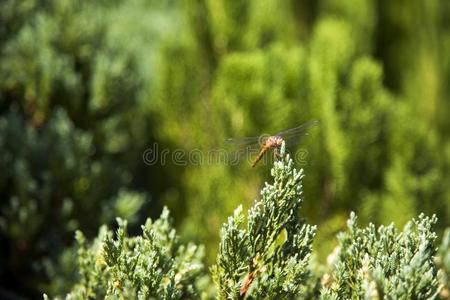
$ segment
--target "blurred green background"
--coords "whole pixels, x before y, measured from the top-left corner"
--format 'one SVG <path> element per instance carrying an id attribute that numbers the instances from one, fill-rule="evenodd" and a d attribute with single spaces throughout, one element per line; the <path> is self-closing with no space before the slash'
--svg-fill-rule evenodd
<path id="1" fill-rule="evenodd" d="M 89 237 L 95 236 L 101 223 L 113 226 L 115 216 L 127 218 L 137 232 L 145 217 L 158 217 L 164 205 L 168 205 L 182 239 L 206 244 L 207 264 L 214 262 L 220 226 L 238 204 L 251 205 L 269 174 L 269 165 L 253 168 L 245 161 L 235 166 L 221 163 L 177 165 L 168 159 L 166 164 L 146 165 L 142 158 L 144 151 L 157 142 L 159 150 L 219 149 L 227 138 L 277 132 L 313 119 L 320 120 L 320 126 L 313 129 L 303 148 L 308 150 L 304 187 L 305 201 L 302 214 L 311 223 L 320 226 L 314 247 L 320 261 L 324 261 L 335 244 L 334 235 L 343 227 L 350 211 L 355 211 L 363 222 L 382 224 L 394 222 L 399 226 L 418 213 L 438 214 L 440 230 L 450 224 L 450 2 L 446 0 L 281 0 L 191 0 L 187 1 L 117 0 L 5 0 L 0 4 L 0 298 L 39 297 L 43 291 L 52 295 L 65 292 L 74 276 L 74 231 L 79 228 Z"/>

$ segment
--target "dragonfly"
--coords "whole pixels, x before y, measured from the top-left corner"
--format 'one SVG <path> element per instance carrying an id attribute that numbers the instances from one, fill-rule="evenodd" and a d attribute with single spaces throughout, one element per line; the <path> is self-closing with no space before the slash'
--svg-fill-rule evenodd
<path id="1" fill-rule="evenodd" d="M 251 164 L 253 169 L 257 164 L 264 156 L 269 150 L 273 149 L 276 157 L 279 150 L 283 142 L 284 142 L 290 145 L 300 142 L 302 139 L 302 137 L 309 135 L 308 130 L 312 127 L 317 126 L 320 122 L 317 120 L 311 120 L 297 127 L 291 128 L 277 133 L 273 135 L 264 135 L 251 137 L 235 138 L 231 138 L 226 140 L 227 145 L 242 146 L 246 148 L 251 148 L 259 144 L 259 151 L 256 157 Z"/>

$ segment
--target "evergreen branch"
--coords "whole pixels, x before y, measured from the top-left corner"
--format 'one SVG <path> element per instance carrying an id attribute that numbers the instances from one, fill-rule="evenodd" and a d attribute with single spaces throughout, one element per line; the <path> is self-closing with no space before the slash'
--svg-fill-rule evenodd
<path id="1" fill-rule="evenodd" d="M 298 211 L 303 200 L 302 195 L 302 186 L 303 170 L 297 171 L 293 166 L 293 162 L 285 151 L 284 143 L 280 152 L 281 159 L 275 162 L 271 172 L 273 183 L 265 185 L 261 192 L 262 198 L 248 211 L 247 226 L 244 226 L 245 218 L 241 206 L 236 209 L 234 214 L 223 227 L 221 233 L 221 241 L 216 265 L 212 267 L 213 278 L 218 290 L 218 299 L 286 299 L 295 298 L 301 295 L 309 275 L 308 264 L 312 242 L 316 228 L 306 224 L 299 218 Z"/>

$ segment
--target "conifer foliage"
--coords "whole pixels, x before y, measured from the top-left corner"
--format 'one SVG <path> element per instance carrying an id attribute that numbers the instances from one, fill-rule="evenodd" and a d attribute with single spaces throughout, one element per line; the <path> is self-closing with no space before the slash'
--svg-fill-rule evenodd
<path id="1" fill-rule="evenodd" d="M 288 154 L 282 160 L 274 163 L 271 173 L 273 180 L 272 184 L 266 184 L 261 193 L 262 198 L 249 209 L 247 220 L 242 210 L 242 206 L 238 207 L 221 230 L 221 242 L 216 264 L 212 269 L 213 277 L 219 292 L 218 299 L 279 299 L 294 298 L 303 294 L 309 273 L 308 266 L 312 243 L 316 228 L 303 222 L 298 215 L 298 209 L 303 201 L 301 181 L 304 173 L 295 169 Z"/>
<path id="2" fill-rule="evenodd" d="M 267 183 L 261 192 L 261 196 L 245 214 L 242 206 L 238 207 L 223 226 L 220 235 L 220 243 L 216 264 L 211 267 L 211 273 L 215 286 L 215 292 L 203 265 L 203 248 L 192 244 L 185 245 L 180 242 L 171 224 L 168 210 L 164 209 L 160 218 L 154 222 L 149 219 L 142 227 L 142 234 L 136 237 L 127 235 L 127 221 L 118 218 L 118 229 L 114 232 L 103 226 L 95 240 L 90 245 L 81 232 L 77 232 L 79 281 L 64 299 L 213 299 L 322 299 L 448 299 L 450 266 L 450 230 L 446 231 L 440 247 L 436 247 L 437 234 L 432 230 L 437 221 L 436 216 L 428 217 L 423 214 L 407 223 L 401 232 L 393 225 L 376 227 L 373 223 L 360 229 L 355 213 L 351 213 L 346 230 L 338 235 L 338 246 L 329 257 L 328 271 L 323 274 L 312 259 L 312 244 L 317 228 L 306 223 L 298 214 L 303 201 L 302 186 L 303 170 L 296 169 L 283 144 L 279 161 L 275 162 L 271 170 L 272 183 Z"/>
<path id="3" fill-rule="evenodd" d="M 179 243 L 178 238 L 169 218 L 169 211 L 165 208 L 160 218 L 153 223 L 149 218 L 142 227 L 142 235 L 135 237 L 127 236 L 127 221 L 118 218 L 119 226 L 115 233 L 103 226 L 98 236 L 90 246 L 81 232 L 77 231 L 76 238 L 79 246 L 78 257 L 80 279 L 65 299 L 186 299 L 199 298 L 198 284 L 202 277 L 203 269 L 202 259 L 203 255 L 203 249 L 193 244 L 183 245 Z"/>
<path id="4" fill-rule="evenodd" d="M 0 232 L 0 298 L 5 294 L 34 299 L 46 291 L 49 295 L 64 294 L 72 284 L 59 274 L 75 267 L 72 260 L 59 261 L 71 255 L 74 231 L 81 230 L 88 241 L 94 238 L 101 224 L 113 225 L 115 217 L 127 219 L 130 233 L 148 217 L 156 218 L 164 205 L 170 208 L 182 237 L 205 244 L 207 265 L 216 263 L 220 226 L 240 203 L 247 207 L 266 178 L 266 168 L 250 169 L 246 164 L 200 163 L 155 159 L 155 164 L 144 164 L 143 153 L 157 145 L 158 159 L 168 149 L 172 154 L 221 149 L 226 138 L 272 133 L 297 126 L 308 119 L 319 119 L 322 125 L 302 147 L 306 148 L 304 195 L 301 214 L 318 227 L 314 250 L 321 260 L 335 245 L 334 234 L 344 228 L 348 212 L 355 210 L 361 223 L 388 224 L 393 221 L 400 227 L 421 213 L 438 216 L 435 231 L 440 235 L 450 224 L 450 87 L 448 83 L 450 76 L 450 0 L 317 0 L 282 1 L 274 0 L 193 0 L 189 1 L 115 0 L 0 0 Z M 270 268 L 257 275 L 249 286 L 248 298 Z"/>
<path id="5" fill-rule="evenodd" d="M 437 268 L 433 260 L 436 250 L 434 244 L 436 236 L 432 229 L 437 220 L 435 216 L 426 218 L 422 213 L 418 218 L 407 223 L 403 231 L 399 233 L 393 225 L 376 227 L 372 223 L 366 228 L 358 228 L 356 215 L 352 213 L 348 222 L 348 230 L 338 236 L 339 244 L 335 261 L 333 263 L 333 275 L 322 290 L 322 299 L 435 299 L 439 291 L 438 286 Z"/>

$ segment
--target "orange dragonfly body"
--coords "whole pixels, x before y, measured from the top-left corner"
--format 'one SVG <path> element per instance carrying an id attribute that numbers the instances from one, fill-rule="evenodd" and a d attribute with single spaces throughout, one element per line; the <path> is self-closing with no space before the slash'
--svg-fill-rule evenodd
<path id="1" fill-rule="evenodd" d="M 261 160 L 265 153 L 271 149 L 275 149 L 273 150 L 276 151 L 281 147 L 282 143 L 284 140 L 281 136 L 275 135 L 277 136 L 269 136 L 261 145 L 260 151 L 255 159 L 252 164 L 252 167 L 255 167 L 257 163 Z"/>
<path id="2" fill-rule="evenodd" d="M 311 120 L 297 127 L 282 131 L 274 135 L 265 135 L 253 137 L 237 138 L 232 138 L 227 140 L 228 144 L 243 146 L 251 148 L 252 146 L 259 145 L 259 152 L 255 159 L 254 159 L 252 163 L 252 167 L 255 167 L 256 165 L 264 156 L 270 149 L 274 149 L 275 156 L 284 141 L 288 144 L 294 144 L 299 142 L 303 139 L 300 138 L 307 136 L 308 134 L 307 130 L 311 127 L 318 125 L 319 122 L 316 120 Z"/>

